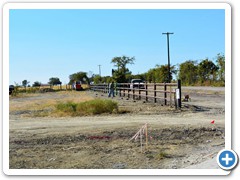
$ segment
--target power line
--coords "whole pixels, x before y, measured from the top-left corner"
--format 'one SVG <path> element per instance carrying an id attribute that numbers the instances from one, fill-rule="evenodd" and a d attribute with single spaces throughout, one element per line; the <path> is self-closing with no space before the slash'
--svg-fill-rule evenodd
<path id="1" fill-rule="evenodd" d="M 167 35 L 167 41 L 168 55 L 168 82 L 170 83 L 171 72 L 170 71 L 170 54 L 169 41 L 169 35 L 173 34 L 175 33 L 165 32 L 167 33 L 162 33 L 163 35 Z"/>

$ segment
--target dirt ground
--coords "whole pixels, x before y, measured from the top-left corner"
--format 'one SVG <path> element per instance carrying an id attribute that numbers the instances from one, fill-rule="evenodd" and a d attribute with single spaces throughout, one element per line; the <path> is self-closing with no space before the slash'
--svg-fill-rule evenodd
<path id="1" fill-rule="evenodd" d="M 163 106 L 159 103 L 151 103 L 116 97 L 112 99 L 118 102 L 122 114 L 107 114 L 95 116 L 75 117 L 60 117 L 50 116 L 53 110 L 53 106 L 56 102 L 72 100 L 77 102 L 84 101 L 96 98 L 107 98 L 106 94 L 87 91 L 81 92 L 72 91 L 68 92 L 57 92 L 41 93 L 26 95 L 19 97 L 10 97 L 10 128 L 9 165 L 11 169 L 103 169 L 174 169 L 189 168 L 210 160 L 214 158 L 219 151 L 225 147 L 225 92 L 224 88 L 210 88 L 212 87 L 191 88 L 187 87 L 183 89 L 183 94 L 189 94 L 191 98 L 191 102 L 183 102 L 181 110 L 177 110 L 173 107 Z M 132 136 L 146 123 L 148 124 L 148 145 L 146 145 L 146 140 L 143 136 L 143 144 L 141 153 L 141 147 L 140 140 L 134 141 L 129 141 Z M 207 168 L 217 168 L 216 162 L 213 166 Z M 214 124 L 210 123 L 214 120 Z"/>

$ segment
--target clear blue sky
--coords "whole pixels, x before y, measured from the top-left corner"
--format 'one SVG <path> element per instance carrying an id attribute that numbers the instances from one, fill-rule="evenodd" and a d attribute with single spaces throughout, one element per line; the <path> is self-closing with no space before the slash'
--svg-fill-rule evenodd
<path id="1" fill-rule="evenodd" d="M 134 65 L 129 65 L 128 68 L 135 74 L 147 72 L 150 68 L 154 68 L 156 64 L 167 64 L 167 40 L 166 35 L 162 35 L 163 32 L 175 32 L 170 37 L 170 49 L 171 65 L 176 65 L 187 60 L 200 60 L 206 58 L 214 60 L 218 53 L 225 54 L 225 14 L 224 10 L 148 10 L 25 10 L 21 10 L 10 10 L 10 80 L 9 84 L 14 84 L 14 82 L 21 84 L 24 79 L 29 80 L 31 85 L 36 81 L 43 83 L 47 83 L 51 77 L 59 77 L 64 84 L 69 82 L 68 75 L 81 71 L 87 72 L 92 71 L 94 75 L 99 73 L 98 65 L 101 64 L 101 72 L 103 76 L 111 75 L 111 69 L 115 67 L 110 62 L 113 57 L 125 55 L 130 57 L 134 56 L 136 60 Z"/>

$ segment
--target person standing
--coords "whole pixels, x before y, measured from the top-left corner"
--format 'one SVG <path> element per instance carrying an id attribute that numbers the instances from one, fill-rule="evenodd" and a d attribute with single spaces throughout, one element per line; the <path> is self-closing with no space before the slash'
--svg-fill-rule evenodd
<path id="1" fill-rule="evenodd" d="M 111 94 L 114 98 L 115 97 L 114 90 L 114 82 L 112 81 L 109 85 L 109 92 L 108 97 L 111 97 Z"/>

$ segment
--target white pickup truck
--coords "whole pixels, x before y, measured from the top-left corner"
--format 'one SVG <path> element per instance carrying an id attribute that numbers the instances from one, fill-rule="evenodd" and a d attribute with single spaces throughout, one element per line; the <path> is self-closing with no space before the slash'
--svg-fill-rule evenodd
<path id="1" fill-rule="evenodd" d="M 132 79 L 130 85 L 130 89 L 145 89 L 144 81 L 140 79 Z"/>

